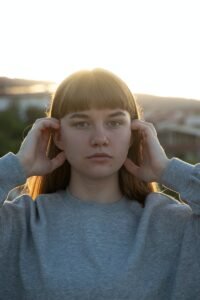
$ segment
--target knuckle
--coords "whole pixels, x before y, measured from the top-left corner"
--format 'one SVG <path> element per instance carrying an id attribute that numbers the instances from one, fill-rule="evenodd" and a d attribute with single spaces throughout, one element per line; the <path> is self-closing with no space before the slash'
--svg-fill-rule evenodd
<path id="1" fill-rule="evenodd" d="M 150 127 L 154 127 L 153 124 L 154 123 L 148 122 L 147 123 Z"/>
<path id="2" fill-rule="evenodd" d="M 44 120 L 44 118 L 39 118 L 35 120 L 34 127 L 37 126 L 39 126 Z"/>
<path id="3" fill-rule="evenodd" d="M 148 126 L 154 131 L 155 131 L 155 127 L 154 127 L 153 123 L 148 122 Z"/>
<path id="4" fill-rule="evenodd" d="M 35 123 L 38 123 L 42 121 L 43 120 L 45 119 L 43 118 L 40 118 L 36 119 Z"/>

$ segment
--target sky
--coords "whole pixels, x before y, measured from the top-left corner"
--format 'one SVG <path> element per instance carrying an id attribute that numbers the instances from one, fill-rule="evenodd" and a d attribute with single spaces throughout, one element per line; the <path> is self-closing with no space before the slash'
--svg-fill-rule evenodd
<path id="1" fill-rule="evenodd" d="M 171 96 L 200 99 L 200 37 L 199 0 L 70 0 L 0 0 L 0 34 L 1 38 L 0 55 L 0 76 L 41 80 L 52 80 L 58 83 L 73 72 L 82 69 L 103 68 L 112 71 L 124 80 L 134 93 L 144 93 L 165 96 Z"/>

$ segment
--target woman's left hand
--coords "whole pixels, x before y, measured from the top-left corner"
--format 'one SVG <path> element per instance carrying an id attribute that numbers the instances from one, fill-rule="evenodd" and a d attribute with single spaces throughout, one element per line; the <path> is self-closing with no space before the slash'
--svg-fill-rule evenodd
<path id="1" fill-rule="evenodd" d="M 131 159 L 127 158 L 124 164 L 125 168 L 132 174 L 138 178 L 144 181 L 149 182 L 159 182 L 160 177 L 170 160 L 166 155 L 164 150 L 160 144 L 157 137 L 157 133 L 153 125 L 153 124 L 140 120 L 133 120 L 131 125 L 132 131 L 138 130 L 140 133 L 142 138 L 141 142 L 142 152 L 142 162 L 140 166 L 137 166 Z M 133 138 L 134 140 L 134 133 Z"/>

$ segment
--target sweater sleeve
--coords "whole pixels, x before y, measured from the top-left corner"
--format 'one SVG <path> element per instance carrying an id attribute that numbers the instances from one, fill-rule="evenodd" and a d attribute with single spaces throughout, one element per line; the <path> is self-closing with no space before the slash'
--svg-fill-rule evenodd
<path id="1" fill-rule="evenodd" d="M 168 188 L 177 192 L 182 200 L 186 201 L 188 205 L 192 208 L 193 214 L 200 215 L 200 164 L 192 165 L 185 162 L 177 158 L 172 158 L 166 169 L 161 177 L 160 183 Z"/>
<path id="2" fill-rule="evenodd" d="M 174 263 L 176 267 L 176 272 L 174 278 L 174 286 L 171 293 L 172 295 L 172 299 L 199 299 L 200 295 L 200 164 L 191 165 L 177 158 L 172 158 L 161 177 L 161 183 L 166 187 L 177 192 L 179 195 L 180 199 L 184 200 L 188 204 L 180 204 L 173 206 L 174 214 L 177 218 L 170 218 L 169 211 L 165 218 L 170 220 L 173 228 L 169 235 L 173 235 L 180 224 L 184 224 L 183 229 L 183 234 L 181 240 L 180 250 L 179 255 Z M 182 222 L 184 218 L 186 222 Z"/>
<path id="3" fill-rule="evenodd" d="M 14 188 L 25 183 L 26 179 L 26 177 L 22 167 L 19 162 L 16 156 L 12 153 L 9 153 L 1 158 L 0 159 L 0 207 L 2 206 L 7 197 L 9 191 Z"/>
<path id="4" fill-rule="evenodd" d="M 20 195 L 15 199 L 11 201 L 7 199 L 9 191 L 16 187 L 25 183 L 26 177 L 22 167 L 16 156 L 12 153 L 9 153 L 1 158 L 0 159 L 0 246 L 2 256 L 3 254 L 3 249 L 6 252 L 11 238 L 14 243 L 14 240 L 17 240 L 17 233 L 21 234 L 23 228 L 30 213 L 30 207 L 33 207 L 32 200 L 28 195 Z"/>

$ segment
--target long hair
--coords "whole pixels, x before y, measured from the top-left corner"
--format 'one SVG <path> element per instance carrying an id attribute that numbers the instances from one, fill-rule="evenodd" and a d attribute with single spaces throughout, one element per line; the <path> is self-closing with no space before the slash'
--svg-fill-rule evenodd
<path id="1" fill-rule="evenodd" d="M 69 113 L 74 112 L 87 110 L 91 108 L 102 109 L 106 108 L 111 109 L 119 108 L 127 111 L 130 113 L 131 119 L 141 119 L 141 109 L 127 85 L 118 77 L 111 72 L 101 69 L 95 69 L 93 70 L 84 70 L 74 73 L 61 82 L 52 98 L 47 115 L 49 117 L 60 119 Z M 63 165 L 59 167 L 51 173 L 44 176 L 34 176 L 28 179 L 28 187 L 30 196 L 34 199 L 40 194 L 47 193 L 53 193 L 59 190 L 67 189 L 70 179 L 70 165 L 66 159 Z M 119 171 L 119 183 L 122 194 L 128 198 L 136 200 L 143 204 L 144 204 L 146 196 L 151 192 L 157 191 L 158 187 L 156 183 L 149 183 L 142 181 L 129 173 L 123 165 Z M 141 138 L 137 130 L 134 134 L 133 142 L 128 152 L 128 156 L 132 161 L 138 165 L 140 165 L 142 161 L 142 151 Z M 50 137 L 47 152 L 47 156 L 51 158 L 55 157 L 60 151 L 55 144 L 52 137 Z"/>

